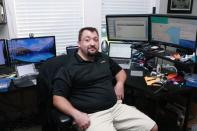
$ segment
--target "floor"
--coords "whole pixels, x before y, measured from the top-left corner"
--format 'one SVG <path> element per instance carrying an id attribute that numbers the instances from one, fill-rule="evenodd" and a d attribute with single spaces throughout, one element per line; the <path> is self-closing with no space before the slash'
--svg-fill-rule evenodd
<path id="1" fill-rule="evenodd" d="M 41 128 L 41 126 L 32 126 L 34 127 L 30 127 L 26 128 L 28 127 L 24 128 L 21 128 L 9 130 L 4 130 L 7 131 L 42 131 Z M 0 131 L 1 131 L 1 130 L 0 129 Z"/>

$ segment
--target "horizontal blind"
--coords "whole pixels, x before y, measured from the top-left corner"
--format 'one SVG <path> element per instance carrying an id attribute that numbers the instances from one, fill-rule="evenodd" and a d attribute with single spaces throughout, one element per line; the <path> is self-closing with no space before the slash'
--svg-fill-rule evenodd
<path id="1" fill-rule="evenodd" d="M 156 0 L 115 0 L 117 1 L 111 0 L 102 0 L 102 26 L 105 26 L 106 23 L 105 16 L 111 14 L 145 14 L 152 13 L 152 7 L 156 5 L 155 4 Z"/>
<path id="2" fill-rule="evenodd" d="M 83 5 L 82 0 L 15 0 L 16 32 L 17 32 L 16 36 L 19 37 L 28 37 L 29 33 L 34 33 L 34 37 L 41 36 L 54 35 L 56 38 L 56 46 L 57 54 L 64 53 L 66 50 L 66 45 L 75 44 L 76 44 L 77 40 L 78 31 L 83 25 Z"/>

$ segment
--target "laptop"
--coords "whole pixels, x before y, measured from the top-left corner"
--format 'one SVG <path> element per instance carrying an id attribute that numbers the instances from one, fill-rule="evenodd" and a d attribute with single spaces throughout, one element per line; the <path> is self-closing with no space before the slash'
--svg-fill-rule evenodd
<path id="1" fill-rule="evenodd" d="M 110 42 L 109 45 L 109 57 L 122 67 L 124 69 L 130 69 L 131 63 L 131 44 L 125 43 Z"/>

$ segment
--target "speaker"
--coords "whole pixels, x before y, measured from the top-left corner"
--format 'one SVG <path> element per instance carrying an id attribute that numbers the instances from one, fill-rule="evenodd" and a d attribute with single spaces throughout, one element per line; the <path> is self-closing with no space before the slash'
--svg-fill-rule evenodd
<path id="1" fill-rule="evenodd" d="M 101 44 L 101 49 L 102 53 L 106 54 L 107 55 L 108 55 L 109 47 L 108 42 L 105 40 L 103 40 Z"/>
<path id="2" fill-rule="evenodd" d="M 152 7 L 152 14 L 156 14 L 156 7 Z"/>

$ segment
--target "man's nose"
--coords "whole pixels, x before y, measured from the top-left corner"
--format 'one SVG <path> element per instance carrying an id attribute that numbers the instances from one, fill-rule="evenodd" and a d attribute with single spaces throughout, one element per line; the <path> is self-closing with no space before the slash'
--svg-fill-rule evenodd
<path id="1" fill-rule="evenodd" d="M 92 39 L 90 43 L 91 45 L 95 45 L 97 43 Z"/>

